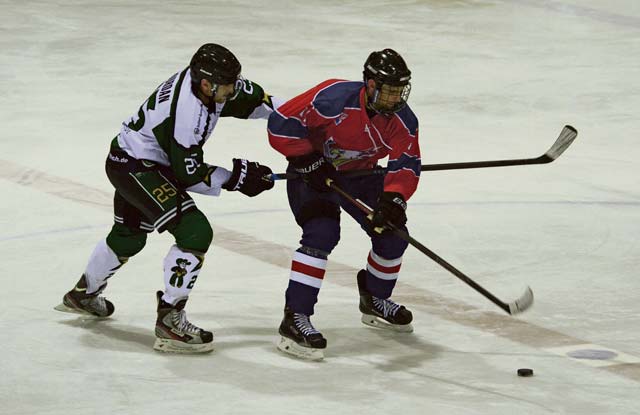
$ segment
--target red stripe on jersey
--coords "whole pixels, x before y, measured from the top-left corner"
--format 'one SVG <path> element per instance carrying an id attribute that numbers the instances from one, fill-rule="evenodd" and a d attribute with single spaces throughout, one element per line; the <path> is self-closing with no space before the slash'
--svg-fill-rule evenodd
<path id="1" fill-rule="evenodd" d="M 383 266 L 377 263 L 372 257 L 370 252 L 367 260 L 369 265 L 371 266 L 378 271 L 382 273 L 391 274 L 398 273 L 401 267 L 401 264 L 395 265 L 397 266 L 387 267 Z"/>
<path id="2" fill-rule="evenodd" d="M 296 261 L 292 261 L 291 270 L 297 272 L 319 279 L 323 279 L 325 273 L 325 269 L 318 268 Z"/>

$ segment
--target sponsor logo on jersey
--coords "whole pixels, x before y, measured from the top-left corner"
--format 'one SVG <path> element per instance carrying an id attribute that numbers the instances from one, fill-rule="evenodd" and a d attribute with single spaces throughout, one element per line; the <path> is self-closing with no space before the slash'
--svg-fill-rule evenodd
<path id="1" fill-rule="evenodd" d="M 200 103 L 200 111 L 198 115 L 198 119 L 196 123 L 196 125 L 193 132 L 194 132 L 194 135 L 199 136 L 201 132 L 200 127 L 200 126 L 202 122 L 202 118 L 203 114 L 206 110 L 205 109 L 204 104 Z"/>
<path id="2" fill-rule="evenodd" d="M 129 160 L 125 157 L 121 157 L 115 156 L 110 153 L 109 152 L 108 158 L 113 161 L 119 163 L 127 163 Z"/>

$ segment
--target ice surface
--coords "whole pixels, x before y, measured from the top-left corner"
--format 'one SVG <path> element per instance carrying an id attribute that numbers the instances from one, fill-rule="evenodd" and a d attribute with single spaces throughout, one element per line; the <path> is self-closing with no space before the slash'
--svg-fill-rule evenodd
<path id="1" fill-rule="evenodd" d="M 225 414 L 383 414 L 640 414 L 640 280 L 640 139 L 640 2 L 629 0 L 531 0 L 265 1 L 1 1 L 0 6 L 0 253 L 0 328 L 4 345 L 0 366 L 0 414 L 162 414 L 174 411 Z M 162 288 L 162 259 L 172 242 L 169 235 L 152 235 L 146 248 L 112 279 L 107 294 L 117 307 L 112 320 L 97 322 L 53 311 L 64 293 L 76 282 L 94 245 L 110 230 L 112 189 L 102 170 L 109 140 L 158 84 L 186 65 L 196 48 L 207 41 L 225 44 L 241 59 L 244 75 L 275 95 L 288 98 L 328 78 L 360 79 L 363 62 L 370 51 L 392 46 L 404 56 L 413 72 L 410 104 L 419 118 L 423 163 L 535 157 L 546 151 L 566 123 L 578 128 L 578 140 L 557 160 L 549 165 L 425 173 L 408 209 L 411 234 L 502 299 L 511 302 L 530 284 L 537 301 L 528 313 L 514 319 L 411 247 L 407 252 L 394 298 L 414 311 L 414 334 L 389 334 L 360 324 L 354 274 L 364 263 L 369 246 L 360 230 L 345 214 L 341 243 L 334 252 L 313 321 L 330 342 L 323 363 L 292 360 L 275 349 L 292 249 L 298 245 L 299 231 L 288 211 L 284 183 L 254 200 L 230 192 L 219 198 L 194 197 L 215 226 L 215 242 L 187 307 L 191 321 L 215 332 L 216 351 L 206 356 L 168 356 L 152 351 L 156 289 Z M 267 145 L 264 121 L 221 120 L 205 150 L 208 162 L 230 167 L 232 157 L 245 156 L 284 171 L 285 159 Z M 595 363 L 585 358 L 595 351 L 617 357 Z M 519 379 L 517 368 L 532 367 L 536 376 Z"/>

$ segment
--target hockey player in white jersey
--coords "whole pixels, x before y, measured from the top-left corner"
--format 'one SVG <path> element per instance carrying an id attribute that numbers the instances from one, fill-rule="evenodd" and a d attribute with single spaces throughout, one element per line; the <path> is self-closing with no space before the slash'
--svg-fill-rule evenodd
<path id="1" fill-rule="evenodd" d="M 274 108 L 274 99 L 257 84 L 241 77 L 241 64 L 229 50 L 217 44 L 206 44 L 198 49 L 187 68 L 173 75 L 159 86 L 142 105 L 134 116 L 124 122 L 119 133 L 112 141 L 106 164 L 106 173 L 115 190 L 114 203 L 114 225 L 106 238 L 98 243 L 81 278 L 73 289 L 64 295 L 62 303 L 55 309 L 108 318 L 114 311 L 114 305 L 101 295 L 107 285 L 107 280 L 130 258 L 143 249 L 148 233 L 169 231 L 176 240 L 164 259 L 164 274 L 165 290 L 157 292 L 156 350 L 189 353 L 210 352 L 213 348 L 213 334 L 188 322 L 184 308 L 189 295 L 201 270 L 205 255 L 212 241 L 213 231 L 206 217 L 197 207 L 189 192 L 218 196 L 222 189 L 239 192 L 252 197 L 273 187 L 273 182 L 262 179 L 273 171 L 266 166 L 238 158 L 233 160 L 231 169 L 204 163 L 203 146 L 211 134 L 220 117 L 253 118 L 267 118 Z"/>

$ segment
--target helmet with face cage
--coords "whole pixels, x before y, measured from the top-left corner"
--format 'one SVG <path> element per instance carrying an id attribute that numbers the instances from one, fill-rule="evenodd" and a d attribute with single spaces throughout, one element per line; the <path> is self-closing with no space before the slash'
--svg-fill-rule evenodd
<path id="1" fill-rule="evenodd" d="M 364 63 L 364 68 L 363 75 L 365 84 L 370 79 L 375 80 L 375 91 L 374 96 L 369 99 L 368 105 L 375 111 L 385 113 L 393 113 L 402 109 L 406 104 L 410 92 L 411 86 L 410 82 L 411 76 L 411 72 L 408 68 L 403 58 L 394 50 L 387 48 L 387 49 L 372 52 Z M 392 105 L 388 106 L 384 105 L 381 98 L 384 85 L 388 89 L 395 90 L 399 97 Z"/>

